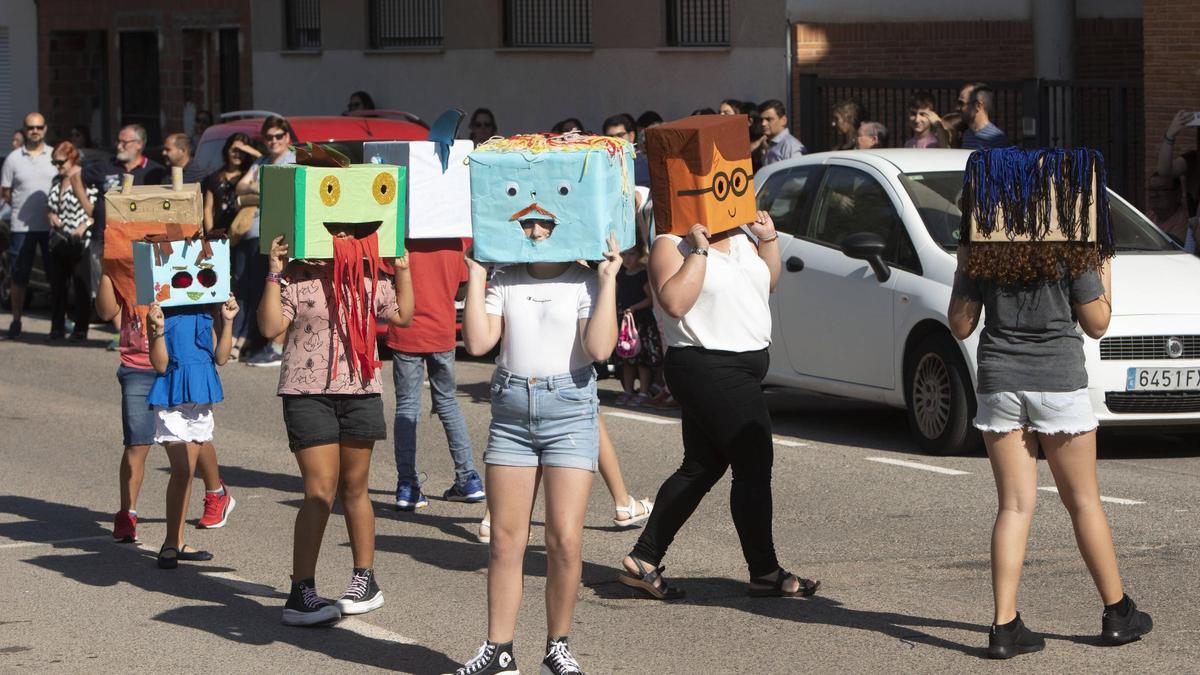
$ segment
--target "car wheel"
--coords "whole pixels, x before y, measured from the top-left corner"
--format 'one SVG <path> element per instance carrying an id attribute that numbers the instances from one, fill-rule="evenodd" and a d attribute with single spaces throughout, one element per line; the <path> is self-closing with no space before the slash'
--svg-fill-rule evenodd
<path id="1" fill-rule="evenodd" d="M 975 410 L 975 400 L 971 387 L 971 380 L 958 348 L 949 335 L 937 333 L 924 337 L 906 356 L 905 378 L 906 397 L 909 425 L 921 448 L 930 454 L 945 455 L 977 449 L 981 442 L 981 436 L 971 423 Z"/>

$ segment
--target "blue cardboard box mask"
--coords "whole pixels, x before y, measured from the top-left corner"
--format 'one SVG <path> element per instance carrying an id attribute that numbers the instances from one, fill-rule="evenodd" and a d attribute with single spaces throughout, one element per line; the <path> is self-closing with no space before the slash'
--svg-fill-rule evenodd
<path id="1" fill-rule="evenodd" d="M 615 234 L 621 251 L 634 245 L 633 146 L 624 140 L 600 136 L 531 134 L 487 141 L 469 155 L 472 233 L 475 258 L 482 261 L 506 263 L 574 261 L 578 259 L 599 260 L 608 249 L 607 240 L 610 232 Z M 521 221 L 538 220 L 553 224 L 550 236 L 535 243 L 522 230 Z"/>
<path id="2" fill-rule="evenodd" d="M 163 308 L 223 303 L 230 295 L 229 245 L 227 239 L 207 239 L 193 238 L 169 240 L 165 237 L 151 237 L 149 241 L 138 241 L 133 244 L 134 270 L 137 304 L 148 304 L 158 302 Z"/>

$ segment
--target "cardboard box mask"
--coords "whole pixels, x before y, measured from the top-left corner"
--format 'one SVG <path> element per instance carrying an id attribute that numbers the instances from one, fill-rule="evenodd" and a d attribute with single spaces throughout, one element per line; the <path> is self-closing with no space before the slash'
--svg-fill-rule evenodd
<path id="1" fill-rule="evenodd" d="M 483 144 L 469 155 L 472 233 L 475 259 L 503 263 L 559 262 L 602 259 L 610 232 L 615 234 L 621 251 L 634 245 L 633 146 L 624 140 L 600 136 L 532 134 L 493 140 Z M 536 242 L 525 236 L 520 221 L 528 219 L 550 220 L 554 223 L 550 237 Z"/>
<path id="2" fill-rule="evenodd" d="M 471 236 L 470 175 L 466 160 L 474 146 L 470 140 L 455 140 L 454 135 L 463 114 L 460 110 L 449 110 L 435 121 L 426 141 L 385 141 L 364 143 L 363 155 L 369 163 L 401 166 L 406 170 L 405 203 L 407 211 L 405 216 L 406 236 L 410 238 L 458 238 Z"/>
<path id="3" fill-rule="evenodd" d="M 260 249 L 268 254 L 273 237 L 282 235 L 289 248 L 290 257 L 302 259 L 330 259 L 334 256 L 332 238 L 327 226 L 352 227 L 357 237 L 377 233 L 378 253 L 383 258 L 404 256 L 405 190 L 406 173 L 403 167 L 380 164 L 364 164 L 342 167 L 291 165 L 266 165 L 261 168 L 260 185 Z"/>
<path id="4" fill-rule="evenodd" d="M 737 228 L 755 219 L 755 201 L 748 132 L 748 118 L 743 115 L 698 115 L 646 129 L 646 145 L 650 168 L 656 232 L 685 236 L 694 224 L 702 224 L 713 234 Z"/>
<path id="5" fill-rule="evenodd" d="M 976 151 L 970 156 L 964 173 L 962 227 L 968 231 L 970 242 L 1080 242 L 1111 248 L 1112 238 L 1102 156 L 1098 151 L 1083 149 L 1042 149 L 1028 151 L 1016 148 Z"/>
<path id="6" fill-rule="evenodd" d="M 137 301 L 133 255 L 133 244 L 150 236 L 165 236 L 176 239 L 194 236 L 200 229 L 203 218 L 203 202 L 199 184 L 182 184 L 182 171 L 173 171 L 175 180 L 173 186 L 146 185 L 132 186 L 132 175 L 126 175 L 127 184 L 120 188 L 108 190 L 104 195 L 106 224 L 104 236 L 103 271 L 110 278 L 121 301 L 128 306 L 147 304 Z"/>
<path id="7" fill-rule="evenodd" d="M 163 308 L 222 303 L 228 299 L 230 292 L 230 258 L 228 239 L 207 239 L 192 238 L 171 241 L 166 237 L 152 237 L 153 241 L 141 241 L 133 243 L 133 251 L 137 304 L 147 304 L 158 302 Z"/>

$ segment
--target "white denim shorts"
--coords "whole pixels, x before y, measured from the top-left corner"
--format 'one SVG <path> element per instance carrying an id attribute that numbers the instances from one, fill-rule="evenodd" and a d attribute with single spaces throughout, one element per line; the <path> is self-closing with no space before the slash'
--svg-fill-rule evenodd
<path id="1" fill-rule="evenodd" d="M 981 394 L 977 396 L 978 407 L 973 426 L 983 432 L 1004 433 L 1024 429 L 1044 434 L 1082 434 L 1096 429 L 1098 425 L 1086 388 L 1071 392 L 1033 392 L 1027 391 Z"/>
<path id="2" fill-rule="evenodd" d="M 214 423 L 211 404 L 183 404 L 169 408 L 156 408 L 155 442 L 161 444 L 191 442 L 200 443 L 211 441 L 213 437 Z"/>

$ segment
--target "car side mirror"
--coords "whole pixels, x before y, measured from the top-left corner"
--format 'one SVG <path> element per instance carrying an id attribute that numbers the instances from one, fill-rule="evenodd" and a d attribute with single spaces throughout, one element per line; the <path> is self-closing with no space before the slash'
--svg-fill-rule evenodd
<path id="1" fill-rule="evenodd" d="M 862 260 L 868 262 L 880 282 L 885 282 L 890 278 L 891 270 L 884 261 L 883 254 L 887 247 L 887 243 L 882 236 L 874 232 L 858 232 L 847 235 L 842 242 L 843 253 L 850 258 Z"/>

